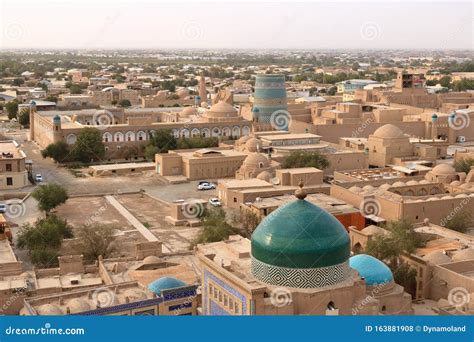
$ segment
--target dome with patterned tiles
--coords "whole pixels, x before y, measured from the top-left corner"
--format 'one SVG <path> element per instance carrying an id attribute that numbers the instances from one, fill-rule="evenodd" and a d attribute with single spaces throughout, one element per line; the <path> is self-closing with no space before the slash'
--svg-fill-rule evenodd
<path id="1" fill-rule="evenodd" d="M 274 285 L 301 288 L 314 288 L 338 284 L 351 276 L 348 261 L 350 254 L 350 241 L 349 236 L 343 225 L 331 214 L 319 207 L 305 200 L 306 195 L 300 183 L 300 189 L 295 192 L 296 200 L 286 204 L 274 211 L 261 222 L 253 233 L 251 241 L 252 265 L 252 275 L 263 282 Z"/>

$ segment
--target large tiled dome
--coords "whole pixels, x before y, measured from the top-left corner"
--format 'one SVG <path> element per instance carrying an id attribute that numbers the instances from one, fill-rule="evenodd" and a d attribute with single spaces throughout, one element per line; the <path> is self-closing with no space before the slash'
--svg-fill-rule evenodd
<path id="1" fill-rule="evenodd" d="M 253 233 L 251 242 L 252 260 L 252 271 L 254 276 L 263 282 L 279 286 L 283 286 L 303 288 L 312 288 L 336 284 L 342 282 L 350 276 L 348 261 L 350 254 L 350 239 L 343 225 L 333 216 L 324 210 L 306 201 L 303 196 L 298 200 L 293 201 L 279 208 L 266 217 L 259 225 Z"/>

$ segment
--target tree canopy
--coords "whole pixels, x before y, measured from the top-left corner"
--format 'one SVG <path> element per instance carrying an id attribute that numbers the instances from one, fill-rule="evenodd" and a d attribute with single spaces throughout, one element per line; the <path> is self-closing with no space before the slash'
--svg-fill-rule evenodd
<path id="1" fill-rule="evenodd" d="M 222 241 L 226 239 L 231 235 L 237 233 L 236 229 L 229 224 L 226 219 L 226 214 L 224 210 L 220 207 L 213 207 L 206 210 L 203 217 L 203 227 L 196 239 L 194 240 L 193 245 L 194 246 L 198 244 Z"/>
<path id="2" fill-rule="evenodd" d="M 77 140 L 72 147 L 71 152 L 71 159 L 75 161 L 79 161 L 84 163 L 88 163 L 93 161 L 97 161 L 103 159 L 105 155 L 105 148 L 104 144 L 102 140 L 102 134 L 98 129 L 90 127 L 86 127 L 81 130 L 77 137 Z"/>
<path id="3" fill-rule="evenodd" d="M 76 229 L 75 234 L 74 248 L 78 254 L 82 254 L 85 260 L 91 262 L 96 260 L 100 256 L 106 258 L 110 257 L 118 250 L 115 235 L 116 227 L 111 225 L 97 224 L 95 225 L 83 225 Z"/>
<path id="4" fill-rule="evenodd" d="M 310 167 L 314 167 L 322 170 L 328 167 L 330 164 L 326 157 L 317 152 L 305 151 L 292 151 L 288 156 L 284 158 L 282 165 L 283 168 L 291 168 Z"/>
<path id="5" fill-rule="evenodd" d="M 59 205 L 66 202 L 68 198 L 67 190 L 61 186 L 57 184 L 52 183 L 50 184 L 43 184 L 38 187 L 33 191 L 32 196 L 38 201 L 38 205 L 39 209 L 44 211 L 48 213 Z"/>

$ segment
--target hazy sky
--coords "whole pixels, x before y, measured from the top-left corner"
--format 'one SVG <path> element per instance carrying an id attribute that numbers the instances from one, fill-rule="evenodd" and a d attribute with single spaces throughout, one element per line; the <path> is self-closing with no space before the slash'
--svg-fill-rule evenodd
<path id="1" fill-rule="evenodd" d="M 297 2 L 281 1 L 249 2 L 222 1 L 216 2 L 184 1 L 72 0 L 38 0 L 34 1 L 14 0 L 0 0 L 0 48 L 124 48 L 305 48 L 309 49 L 328 48 L 411 48 L 428 49 L 473 48 L 473 6 L 471 1 L 462 2 L 456 1 L 317 1 Z"/>

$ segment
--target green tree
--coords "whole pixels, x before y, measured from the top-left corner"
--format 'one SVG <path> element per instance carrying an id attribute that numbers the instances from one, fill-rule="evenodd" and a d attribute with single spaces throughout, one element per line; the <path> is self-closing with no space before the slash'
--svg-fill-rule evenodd
<path id="1" fill-rule="evenodd" d="M 461 210 L 456 213 L 446 221 L 445 227 L 449 229 L 464 233 L 466 232 L 468 228 L 472 226 L 472 217 L 470 213 L 466 210 Z"/>
<path id="2" fill-rule="evenodd" d="M 462 158 L 454 163 L 454 167 L 456 171 L 456 172 L 460 172 L 469 173 L 471 169 L 474 165 L 474 159 L 472 158 Z"/>
<path id="3" fill-rule="evenodd" d="M 81 225 L 75 232 L 74 248 L 78 254 L 82 254 L 86 261 L 93 262 L 100 256 L 107 258 L 112 256 L 118 249 L 116 242 L 115 231 L 118 230 L 117 227 L 110 225 L 99 224 L 95 225 Z"/>
<path id="4" fill-rule="evenodd" d="M 5 110 L 7 111 L 8 115 L 8 117 L 10 120 L 14 118 L 17 118 L 18 110 L 18 101 L 19 100 L 15 99 L 14 100 L 7 102 L 5 106 Z"/>
<path id="5" fill-rule="evenodd" d="M 18 234 L 17 241 L 17 246 L 22 249 L 26 249 L 30 256 L 32 263 L 41 267 L 49 267 L 56 266 L 58 262 L 57 258 L 59 254 L 58 252 L 64 238 L 69 238 L 73 237 L 71 228 L 66 221 L 54 215 L 52 215 L 42 219 L 37 220 L 33 225 L 29 224 L 23 225 Z"/>
<path id="6" fill-rule="evenodd" d="M 24 80 L 20 78 L 17 78 L 13 80 L 12 85 L 14 86 L 18 86 L 16 87 L 20 86 L 26 82 Z"/>
<path id="7" fill-rule="evenodd" d="M 329 166 L 329 162 L 326 157 L 315 151 L 314 152 L 310 151 L 304 151 L 300 150 L 298 151 L 292 151 L 288 156 L 284 158 L 282 165 L 283 168 L 289 168 L 310 167 L 314 167 L 323 170 Z"/>
<path id="8" fill-rule="evenodd" d="M 151 146 L 155 147 L 155 149 L 148 149 L 151 151 L 157 151 L 154 153 L 165 153 L 169 150 L 173 150 L 177 148 L 177 140 L 169 129 L 161 129 L 156 131 L 156 132 L 150 139 L 146 147 Z"/>
<path id="9" fill-rule="evenodd" d="M 58 141 L 60 142 L 50 144 L 44 149 L 41 152 L 43 158 L 47 158 L 48 157 L 52 158 L 55 162 L 59 163 L 68 161 L 69 150 L 69 146 L 66 142 L 62 141 Z"/>
<path id="10" fill-rule="evenodd" d="M 179 138 L 177 142 L 177 148 L 180 149 L 206 148 L 212 147 L 216 147 L 219 145 L 219 141 L 217 137 L 202 137 L 196 136 L 198 137 L 183 138 Z"/>
<path id="11" fill-rule="evenodd" d="M 57 184 L 52 183 L 50 184 L 43 184 L 38 187 L 33 191 L 32 196 L 38 201 L 38 205 L 39 209 L 44 211 L 48 214 L 51 210 L 55 208 L 59 205 L 66 202 L 68 195 L 66 189 L 61 186 Z"/>
<path id="12" fill-rule="evenodd" d="M 448 89 L 451 85 L 451 77 L 447 76 L 442 76 L 444 77 L 440 78 L 439 82 L 438 82 L 441 86 L 446 87 L 448 87 Z"/>
<path id="13" fill-rule="evenodd" d="M 73 84 L 69 87 L 70 93 L 71 94 L 80 94 L 82 93 L 82 89 L 79 85 L 75 84 Z"/>
<path id="14" fill-rule="evenodd" d="M 216 242 L 225 240 L 231 235 L 237 232 L 231 225 L 227 223 L 225 211 L 219 207 L 213 207 L 205 211 L 203 218 L 203 227 L 197 237 L 193 242 L 193 246 L 204 243 Z"/>
<path id="15" fill-rule="evenodd" d="M 365 253 L 369 254 L 386 263 L 392 271 L 395 281 L 402 286 L 409 292 L 413 294 L 413 284 L 416 283 L 416 271 L 402 261 L 401 256 L 404 254 L 412 254 L 417 248 L 422 246 L 423 242 L 415 232 L 412 224 L 407 220 L 402 220 L 398 221 L 389 221 L 384 228 L 388 231 L 387 235 L 381 234 L 377 235 L 368 241 L 365 251 Z"/>
<path id="16" fill-rule="evenodd" d="M 102 136 L 101 132 L 97 129 L 92 127 L 86 127 L 81 130 L 77 137 L 77 140 L 72 147 L 71 152 L 71 159 L 79 162 L 87 163 L 100 160 L 104 158 L 105 154 L 105 148 L 104 144 L 102 140 Z"/>
<path id="17" fill-rule="evenodd" d="M 129 107 L 131 106 L 131 102 L 127 99 L 123 99 L 125 100 L 121 100 L 119 103 L 119 106 L 122 107 L 127 108 L 125 107 Z"/>
<path id="18" fill-rule="evenodd" d="M 45 99 L 46 101 L 55 102 L 57 103 L 58 101 L 58 97 L 53 95 L 48 95 Z"/>
<path id="19" fill-rule="evenodd" d="M 17 118 L 20 125 L 25 126 L 23 127 L 28 127 L 29 125 L 30 118 L 29 114 L 29 110 L 25 108 L 24 108 L 20 111 L 19 112 Z"/>

